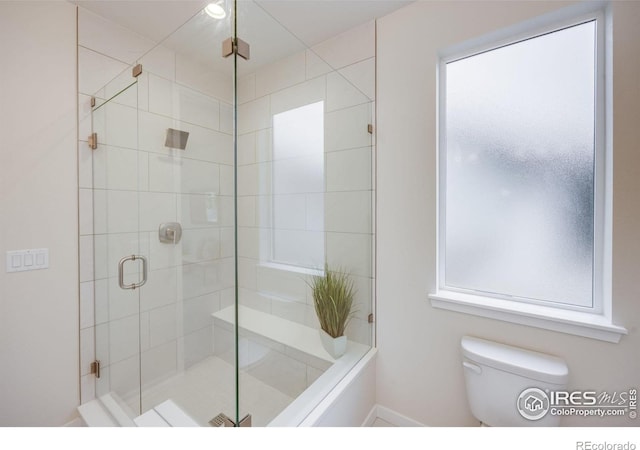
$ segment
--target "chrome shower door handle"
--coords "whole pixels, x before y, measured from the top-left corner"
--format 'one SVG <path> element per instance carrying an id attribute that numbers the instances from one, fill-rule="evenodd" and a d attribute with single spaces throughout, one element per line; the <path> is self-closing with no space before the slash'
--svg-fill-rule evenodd
<path id="1" fill-rule="evenodd" d="M 118 264 L 118 277 L 119 287 L 122 289 L 134 289 L 142 287 L 146 283 L 147 279 L 147 260 L 144 256 L 138 255 L 131 255 L 121 259 Z M 143 270 L 142 279 L 140 282 L 127 285 L 124 284 L 124 264 L 128 261 L 135 261 L 140 259 L 142 262 L 142 268 Z"/>

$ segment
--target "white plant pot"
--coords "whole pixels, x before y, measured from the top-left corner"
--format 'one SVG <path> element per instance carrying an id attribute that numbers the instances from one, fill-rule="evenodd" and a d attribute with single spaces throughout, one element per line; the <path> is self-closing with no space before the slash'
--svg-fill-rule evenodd
<path id="1" fill-rule="evenodd" d="M 346 352 L 347 340 L 347 336 L 342 336 L 334 338 L 327 333 L 323 330 L 319 328 L 319 332 L 322 344 L 326 351 L 335 359 L 339 358 Z"/>

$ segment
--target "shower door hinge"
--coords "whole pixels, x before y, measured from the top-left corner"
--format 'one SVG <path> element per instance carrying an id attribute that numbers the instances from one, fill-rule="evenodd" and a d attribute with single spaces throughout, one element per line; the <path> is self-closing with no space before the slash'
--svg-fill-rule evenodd
<path id="1" fill-rule="evenodd" d="M 367 130 L 369 134 L 373 134 L 373 126 L 372 124 L 368 124 L 367 129 Z"/>
<path id="2" fill-rule="evenodd" d="M 101 363 L 100 360 L 96 360 L 90 364 L 90 373 L 95 375 L 96 378 L 100 378 Z"/>
<path id="3" fill-rule="evenodd" d="M 91 107 L 95 107 L 96 103 L 96 99 L 95 97 L 91 97 L 90 101 L 90 105 Z"/>
<path id="4" fill-rule="evenodd" d="M 132 68 L 132 76 L 135 78 L 142 74 L 142 64 L 138 64 Z"/>
<path id="5" fill-rule="evenodd" d="M 368 323 L 373 323 L 374 321 L 374 314 L 372 313 L 371 312 L 368 316 Z"/>
<path id="6" fill-rule="evenodd" d="M 238 38 L 233 38 L 231 37 L 222 42 L 222 56 L 226 58 L 227 57 L 233 54 L 235 54 L 241 57 L 246 60 L 250 60 L 250 45 L 246 42 Z"/>
<path id="7" fill-rule="evenodd" d="M 90 148 L 94 150 L 98 148 L 98 142 L 97 133 L 93 132 L 88 138 L 88 144 Z"/>

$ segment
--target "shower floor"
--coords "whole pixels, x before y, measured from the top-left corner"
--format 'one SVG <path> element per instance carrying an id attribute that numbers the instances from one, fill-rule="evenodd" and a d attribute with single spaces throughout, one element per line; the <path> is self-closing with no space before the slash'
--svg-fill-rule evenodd
<path id="1" fill-rule="evenodd" d="M 212 356 L 194 365 L 182 373 L 174 376 L 154 386 L 143 389 L 142 408 L 144 412 L 170 399 L 201 426 L 209 426 L 209 421 L 221 412 L 232 418 L 235 414 L 235 383 L 234 366 L 221 358 Z M 241 371 L 239 380 L 240 386 L 240 417 L 251 413 L 253 426 L 265 426 L 292 402 L 293 398 L 266 384 L 255 377 Z M 123 400 L 127 407 L 134 411 L 138 411 L 140 398 L 137 394 Z"/>

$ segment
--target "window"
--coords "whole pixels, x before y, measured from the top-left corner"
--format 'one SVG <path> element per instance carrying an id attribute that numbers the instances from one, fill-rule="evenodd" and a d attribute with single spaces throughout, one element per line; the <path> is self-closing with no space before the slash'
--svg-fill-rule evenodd
<path id="1" fill-rule="evenodd" d="M 605 220 L 604 59 L 604 21 L 601 15 L 593 14 L 562 26 L 443 59 L 440 66 L 439 107 L 439 212 L 438 295 L 431 295 L 434 306 L 445 307 L 438 300 L 466 298 L 470 304 L 493 310 L 511 310 L 538 317 L 555 310 L 574 311 L 578 314 L 605 317 Z"/>
<path id="2" fill-rule="evenodd" d="M 272 239 L 271 262 L 303 268 L 320 269 L 324 266 L 324 102 L 320 101 L 273 115 L 272 224 Z"/>

